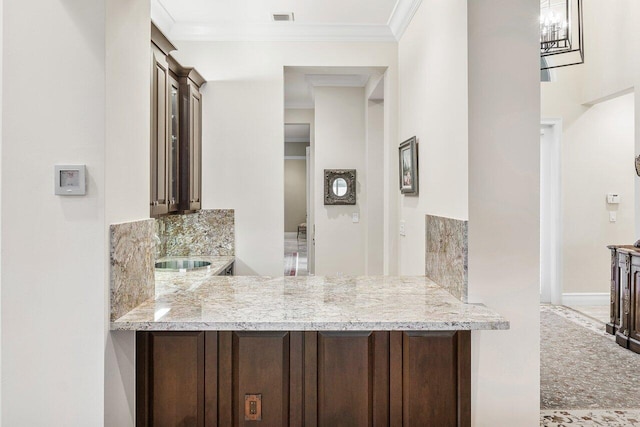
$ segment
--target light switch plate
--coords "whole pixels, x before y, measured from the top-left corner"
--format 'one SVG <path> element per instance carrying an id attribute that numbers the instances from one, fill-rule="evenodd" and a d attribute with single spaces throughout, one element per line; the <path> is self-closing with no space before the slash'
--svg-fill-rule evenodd
<path id="1" fill-rule="evenodd" d="M 616 212 L 614 211 L 610 211 L 609 214 L 609 221 L 612 222 L 616 222 L 617 218 Z"/>
<path id="2" fill-rule="evenodd" d="M 401 219 L 399 227 L 399 232 L 400 236 L 406 236 L 405 227 L 405 221 Z"/>
<path id="3" fill-rule="evenodd" d="M 354 223 L 358 223 L 359 221 L 359 213 L 352 213 L 352 222 Z"/>

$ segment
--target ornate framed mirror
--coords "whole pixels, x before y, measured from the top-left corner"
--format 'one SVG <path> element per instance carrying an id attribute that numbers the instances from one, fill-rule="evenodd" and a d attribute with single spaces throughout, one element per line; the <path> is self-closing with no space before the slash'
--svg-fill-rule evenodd
<path id="1" fill-rule="evenodd" d="M 324 205 L 356 205 L 356 169 L 324 169 Z"/>

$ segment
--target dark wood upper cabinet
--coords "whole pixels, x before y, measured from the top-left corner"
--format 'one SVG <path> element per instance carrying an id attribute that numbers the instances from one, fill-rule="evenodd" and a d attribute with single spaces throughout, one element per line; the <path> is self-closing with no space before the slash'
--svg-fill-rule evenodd
<path id="1" fill-rule="evenodd" d="M 169 152 L 170 124 L 169 120 L 170 114 L 170 85 L 169 66 L 167 58 L 169 52 L 176 49 L 152 23 L 151 30 L 151 146 L 151 165 L 150 208 L 151 217 L 168 213 L 170 201 L 169 186 L 169 169 L 168 162 Z"/>
<path id="2" fill-rule="evenodd" d="M 180 121 L 180 111 L 179 107 L 180 97 L 179 84 L 177 80 L 170 71 L 169 98 L 169 135 L 167 163 L 168 169 L 168 187 L 169 209 L 170 213 L 179 211 L 180 179 L 180 147 L 179 143 Z"/>
<path id="3" fill-rule="evenodd" d="M 179 85 L 179 112 L 180 116 L 179 133 L 179 142 L 180 152 L 179 156 L 180 182 L 179 210 L 183 212 L 196 211 L 201 208 L 201 167 L 202 133 L 202 98 L 199 90 L 205 82 L 204 78 L 193 68 L 181 66 L 173 57 L 169 56 L 169 68 L 176 77 Z"/>
<path id="4" fill-rule="evenodd" d="M 150 213 L 152 217 L 172 213 L 198 211 L 201 207 L 202 98 L 199 89 L 206 81 L 194 68 L 182 67 L 169 53 L 177 49 L 152 22 L 151 27 L 151 164 Z"/>

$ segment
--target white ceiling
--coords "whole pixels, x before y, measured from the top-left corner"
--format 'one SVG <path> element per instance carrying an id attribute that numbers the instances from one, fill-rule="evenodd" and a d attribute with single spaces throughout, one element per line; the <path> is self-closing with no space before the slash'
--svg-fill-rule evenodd
<path id="1" fill-rule="evenodd" d="M 284 72 L 284 84 L 285 108 L 314 108 L 314 87 L 322 86 L 365 87 L 370 80 L 380 81 L 385 71 L 385 67 L 294 67 L 286 66 Z M 382 99 L 383 81 L 370 94 L 369 99 Z"/>
<path id="2" fill-rule="evenodd" d="M 422 0 L 188 0 L 151 0 L 151 18 L 170 40 L 250 41 L 398 41 L 420 4 Z M 380 79 L 385 69 L 370 67 L 285 67 L 285 108 L 314 108 L 313 86 L 355 86 L 364 87 L 371 78 Z M 275 13 L 294 13 L 295 22 L 274 22 L 271 16 Z M 378 93 L 371 94 L 370 99 L 382 98 L 382 85 L 378 85 Z"/>
<path id="3" fill-rule="evenodd" d="M 309 41 L 313 40 L 334 41 L 398 41 L 422 0 L 188 0 L 151 0 L 151 18 L 171 40 L 256 40 Z M 272 22 L 272 13 L 292 13 L 293 11 L 295 22 Z"/>

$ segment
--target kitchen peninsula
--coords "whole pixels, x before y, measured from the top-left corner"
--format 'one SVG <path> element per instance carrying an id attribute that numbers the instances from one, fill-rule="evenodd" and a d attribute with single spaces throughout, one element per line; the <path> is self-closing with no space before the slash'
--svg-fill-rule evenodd
<path id="1" fill-rule="evenodd" d="M 197 213 L 111 225 L 111 330 L 136 331 L 136 426 L 373 426 L 406 425 L 435 426 L 471 426 L 471 330 L 509 329 L 509 322 L 485 306 L 464 303 L 426 276 L 412 277 L 365 276 L 353 277 L 277 277 L 224 275 L 235 262 L 234 210 L 203 210 Z M 164 261 L 163 266 L 186 264 L 207 267 L 184 271 L 154 268 L 156 261 Z"/>
<path id="2" fill-rule="evenodd" d="M 153 297 L 111 323 L 112 330 L 137 330 L 137 425 L 260 426 L 386 426 L 390 425 L 469 426 L 471 417 L 470 354 L 471 349 L 470 330 L 509 328 L 509 322 L 483 306 L 464 304 L 426 277 L 225 277 L 194 271 L 183 273 L 156 273 L 161 290 Z"/>

